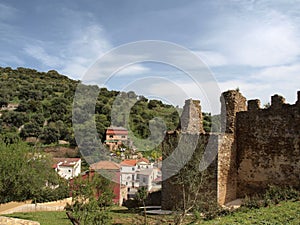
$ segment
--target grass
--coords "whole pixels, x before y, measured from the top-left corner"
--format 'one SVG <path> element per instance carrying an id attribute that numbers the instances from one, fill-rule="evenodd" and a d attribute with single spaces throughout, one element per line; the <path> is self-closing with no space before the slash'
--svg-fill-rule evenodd
<path id="1" fill-rule="evenodd" d="M 17 218 L 27 220 L 37 221 L 40 222 L 41 225 L 55 225 L 53 224 L 62 225 L 70 225 L 72 224 L 68 218 L 67 217 L 65 212 L 31 212 L 27 213 L 15 213 L 7 215 L 4 215 L 4 216 Z"/>
<path id="2" fill-rule="evenodd" d="M 223 217 L 208 221 L 200 221 L 192 223 L 189 222 L 188 224 L 193 224 L 216 225 L 220 224 L 222 225 L 255 224 L 263 224 L 267 225 L 286 224 L 288 225 L 299 224 L 300 218 L 300 201 L 295 202 L 282 202 L 279 204 L 264 208 L 256 209 L 248 209 L 240 210 L 229 215 Z M 16 213 L 8 215 L 7 216 L 37 221 L 42 225 L 51 225 L 55 224 L 62 225 L 71 225 L 71 223 L 66 216 L 65 212 L 33 212 L 31 213 Z M 143 217 L 140 213 L 128 210 L 123 207 L 112 209 L 111 214 L 113 218 L 114 224 L 143 224 Z M 148 218 L 149 224 L 173 224 L 172 216 L 149 216 Z"/>
<path id="3" fill-rule="evenodd" d="M 250 224 L 260 224 L 271 225 L 282 224 L 291 225 L 295 224 L 299 225 L 300 217 L 300 201 L 295 202 L 280 202 L 279 204 L 264 208 L 248 210 L 243 211 L 243 210 L 238 211 L 227 216 L 219 218 L 209 221 L 204 221 L 206 222 L 201 221 L 201 224 L 207 224 L 205 225 L 212 224 L 216 225 L 218 224 L 227 225 Z"/>
<path id="4" fill-rule="evenodd" d="M 51 225 L 55 224 L 60 225 L 73 225 L 67 217 L 65 212 L 30 212 L 28 213 L 15 213 L 7 215 L 2 215 L 4 216 L 11 217 L 28 220 L 38 221 L 42 225 Z M 113 218 L 113 224 L 117 225 L 118 224 L 130 225 L 135 224 L 143 224 L 142 222 L 144 217 L 138 212 L 133 211 L 128 209 L 124 207 L 117 207 L 112 209 L 110 213 Z M 170 216 L 163 216 L 156 218 L 158 216 L 148 216 L 149 224 L 168 224 L 172 221 Z"/>

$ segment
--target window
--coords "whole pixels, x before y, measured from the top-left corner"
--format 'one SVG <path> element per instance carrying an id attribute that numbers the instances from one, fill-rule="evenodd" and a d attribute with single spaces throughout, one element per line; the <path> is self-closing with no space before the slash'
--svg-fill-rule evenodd
<path id="1" fill-rule="evenodd" d="M 109 138 L 113 138 L 113 135 L 109 135 Z"/>
<path id="2" fill-rule="evenodd" d="M 121 135 L 121 138 L 125 138 L 127 137 L 123 135 L 122 137 Z"/>
<path id="3" fill-rule="evenodd" d="M 132 182 L 132 188 L 134 188 L 134 182 Z"/>
<path id="4" fill-rule="evenodd" d="M 132 167 L 132 171 L 136 170 L 134 169 L 136 168 Z"/>
<path id="5" fill-rule="evenodd" d="M 146 178 L 144 176 L 143 180 L 144 184 L 146 182 Z"/>
<path id="6" fill-rule="evenodd" d="M 148 170 L 148 165 L 146 167 Z"/>
<path id="7" fill-rule="evenodd" d="M 132 180 L 134 180 L 134 175 L 132 175 Z"/>
<path id="8" fill-rule="evenodd" d="M 71 172 L 71 169 L 69 169 L 68 172 Z"/>
<path id="9" fill-rule="evenodd" d="M 140 169 L 140 165 L 138 165 L 138 169 Z"/>

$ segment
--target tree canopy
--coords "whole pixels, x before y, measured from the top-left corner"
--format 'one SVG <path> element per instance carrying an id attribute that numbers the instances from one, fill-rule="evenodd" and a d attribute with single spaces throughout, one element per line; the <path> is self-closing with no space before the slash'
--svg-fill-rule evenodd
<path id="1" fill-rule="evenodd" d="M 72 127 L 72 110 L 74 97 L 77 85 L 81 82 L 70 79 L 52 70 L 45 72 L 40 72 L 33 69 L 21 68 L 13 69 L 9 67 L 5 68 L 0 67 L 0 100 L 1 106 L 6 106 L 11 103 L 18 104 L 17 110 L 13 111 L 6 110 L 2 111 L 2 120 L 0 121 L 3 133 L 10 132 L 16 132 L 23 139 L 30 137 L 35 137 L 43 140 L 47 143 L 55 143 L 59 140 L 65 140 L 74 143 L 74 135 Z M 166 129 L 173 130 L 178 126 L 179 120 L 179 116 L 174 106 L 167 105 L 158 100 L 149 100 L 143 96 L 136 95 L 133 91 L 126 92 L 112 91 L 96 86 L 92 86 L 95 91 L 100 92 L 94 105 L 95 109 L 95 119 L 100 139 L 104 142 L 106 128 L 111 125 L 112 107 L 117 107 L 124 104 L 125 99 L 129 99 L 135 102 L 134 106 L 129 110 L 130 116 L 130 128 L 138 138 L 146 138 L 150 135 L 149 122 L 155 117 L 161 117 L 166 125 Z M 125 126 L 124 108 L 120 108 L 117 116 L 114 121 L 114 126 Z M 81 107 L 90 107 L 90 104 L 87 100 Z"/>
<path id="2" fill-rule="evenodd" d="M 0 144 L 0 156 L 1 160 L 0 167 L 0 203 L 4 203 L 12 201 L 22 201 L 30 199 L 39 202 L 55 200 L 67 197 L 68 193 L 66 184 L 64 180 L 58 176 L 52 168 L 50 159 L 45 155 L 31 149 L 23 142 L 18 142 L 11 144 L 6 144 L 1 139 Z"/>

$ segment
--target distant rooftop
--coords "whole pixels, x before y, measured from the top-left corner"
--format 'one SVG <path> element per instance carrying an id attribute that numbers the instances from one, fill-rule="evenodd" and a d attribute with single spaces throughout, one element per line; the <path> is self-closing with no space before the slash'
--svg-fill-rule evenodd
<path id="1" fill-rule="evenodd" d="M 90 168 L 94 170 L 118 170 L 120 169 L 120 165 L 118 163 L 111 161 L 100 161 L 96 163 L 90 165 Z"/>
<path id="2" fill-rule="evenodd" d="M 109 135 L 119 134 L 128 135 L 128 132 L 126 128 L 120 127 L 108 127 L 106 131 L 106 134 Z"/>
<path id="3" fill-rule="evenodd" d="M 56 168 L 57 168 L 58 163 L 59 165 L 60 166 L 72 167 L 80 160 L 82 159 L 78 158 L 53 158 L 54 165 L 51 167 Z"/>
<path id="4" fill-rule="evenodd" d="M 150 163 L 148 159 L 144 158 L 139 158 L 141 159 L 126 159 L 120 163 L 122 164 L 120 165 L 129 166 L 134 166 L 138 163 L 139 163 L 143 162 L 148 164 Z"/>

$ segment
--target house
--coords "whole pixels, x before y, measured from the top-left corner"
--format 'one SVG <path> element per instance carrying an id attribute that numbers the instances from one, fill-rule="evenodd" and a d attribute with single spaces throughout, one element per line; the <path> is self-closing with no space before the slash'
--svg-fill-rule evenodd
<path id="1" fill-rule="evenodd" d="M 54 163 L 53 166 L 53 167 L 58 174 L 63 178 L 67 179 L 71 179 L 78 176 L 81 172 L 81 159 L 79 158 L 53 158 Z"/>
<path id="2" fill-rule="evenodd" d="M 109 146 L 110 150 L 111 151 L 115 150 L 123 144 L 127 144 L 128 138 L 128 130 L 122 127 L 109 127 L 106 131 L 106 137 L 105 144 Z"/>
<path id="3" fill-rule="evenodd" d="M 143 186 L 146 187 L 148 192 L 154 191 L 153 190 L 153 186 L 157 189 L 157 185 L 154 185 L 155 180 L 161 176 L 160 170 L 152 165 L 154 164 L 149 162 L 150 161 L 144 158 L 142 158 L 140 159 L 127 159 L 121 162 L 121 167 L 120 171 L 121 175 L 121 184 L 127 187 L 127 198 L 133 198 L 137 192 L 138 188 Z"/>
<path id="4" fill-rule="evenodd" d="M 92 173 L 99 172 L 99 173 L 104 175 L 105 177 L 110 179 L 112 183 L 112 187 L 114 195 L 113 202 L 118 205 L 121 206 L 123 203 L 123 199 L 126 199 L 127 194 L 127 190 L 126 186 L 122 185 L 120 182 L 120 166 L 118 163 L 111 161 L 100 161 L 98 162 L 90 165 L 90 173 Z"/>

